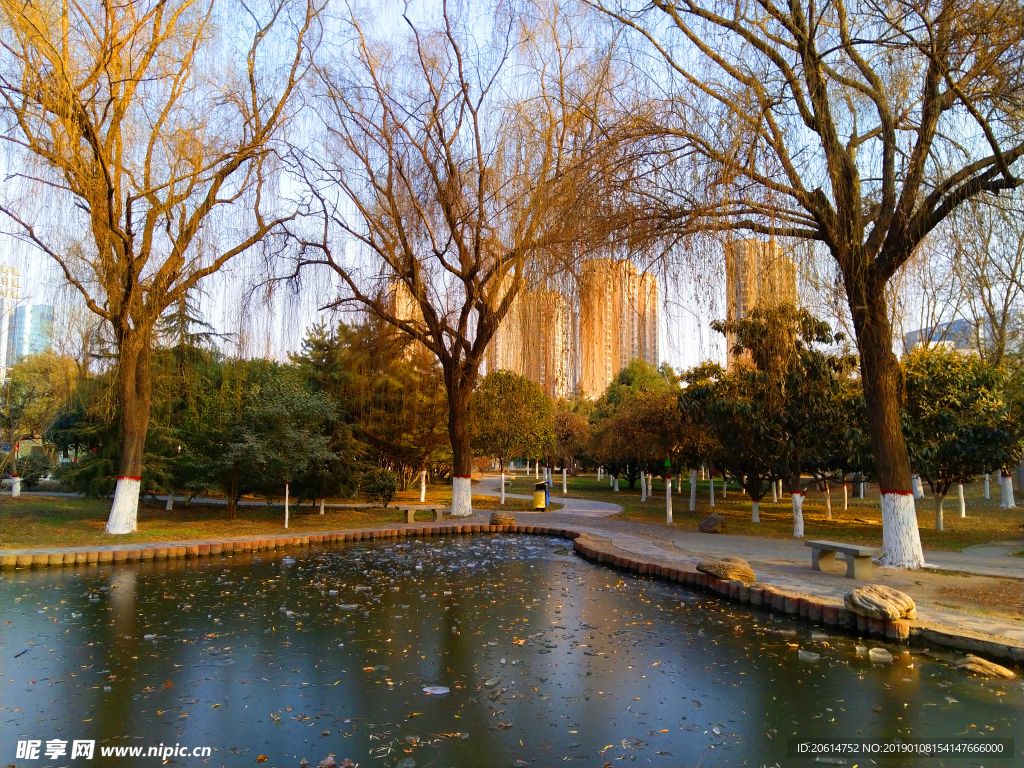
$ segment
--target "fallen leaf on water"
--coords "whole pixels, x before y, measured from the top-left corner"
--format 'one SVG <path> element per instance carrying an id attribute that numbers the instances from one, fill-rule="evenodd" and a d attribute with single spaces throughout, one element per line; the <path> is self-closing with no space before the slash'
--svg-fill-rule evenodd
<path id="1" fill-rule="evenodd" d="M 264 755 L 261 755 L 256 758 L 256 763 L 261 763 L 266 762 L 268 758 Z"/>
<path id="2" fill-rule="evenodd" d="M 164 684 L 163 685 L 165 689 L 169 689 L 173 687 L 173 682 L 170 680 L 166 680 Z"/>
<path id="3" fill-rule="evenodd" d="M 211 705 L 211 709 L 214 708 L 220 707 L 222 704 L 220 703 L 216 703 L 218 704 Z"/>

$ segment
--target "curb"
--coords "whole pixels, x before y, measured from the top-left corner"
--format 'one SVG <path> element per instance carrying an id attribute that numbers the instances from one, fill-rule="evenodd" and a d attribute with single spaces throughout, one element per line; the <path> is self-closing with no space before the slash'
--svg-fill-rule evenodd
<path id="1" fill-rule="evenodd" d="M 437 536 L 505 533 L 553 536 L 573 540 L 574 551 L 585 559 L 614 568 L 679 584 L 695 591 L 705 591 L 738 603 L 884 642 L 939 646 L 986 655 L 1003 661 L 1024 664 L 1024 645 L 1002 642 L 980 633 L 957 633 L 947 626 L 918 621 L 883 621 L 858 615 L 837 602 L 764 584 L 744 585 L 738 581 L 726 581 L 687 567 L 666 566 L 637 557 L 624 557 L 611 551 L 612 547 L 596 540 L 590 535 L 565 527 L 508 524 L 504 525 L 467 524 L 410 526 L 401 528 L 348 530 L 284 537 L 222 540 L 197 542 L 163 542 L 113 550 L 92 548 L 54 553 L 12 554 L 0 555 L 0 567 L 4 570 L 78 565 L 117 564 L 179 559 L 194 563 L 206 557 L 339 543 Z"/>

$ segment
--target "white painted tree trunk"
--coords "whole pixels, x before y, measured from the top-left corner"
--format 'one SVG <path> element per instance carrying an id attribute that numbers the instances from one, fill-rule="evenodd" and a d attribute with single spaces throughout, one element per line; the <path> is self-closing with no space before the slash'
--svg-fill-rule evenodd
<path id="1" fill-rule="evenodd" d="M 700 468 L 700 479 L 701 481 L 705 480 L 705 465 L 702 464 Z"/>
<path id="2" fill-rule="evenodd" d="M 984 500 L 990 500 L 990 474 L 985 472 L 984 477 Z"/>
<path id="3" fill-rule="evenodd" d="M 609 474 L 608 478 L 609 480 L 609 487 L 612 488 L 614 487 L 616 478 Z"/>
<path id="4" fill-rule="evenodd" d="M 535 461 L 534 464 L 535 480 L 538 480 L 540 477 L 539 473 L 540 469 L 539 461 Z"/>
<path id="5" fill-rule="evenodd" d="M 14 475 L 12 476 L 11 493 L 12 497 L 19 497 L 21 494 L 21 480 L 20 476 Z"/>
<path id="6" fill-rule="evenodd" d="M 778 490 L 777 492 L 778 487 L 776 481 L 771 481 L 771 495 L 773 504 L 778 503 Z"/>
<path id="7" fill-rule="evenodd" d="M 966 509 L 963 483 L 957 483 L 957 492 L 960 518 L 966 518 Z"/>
<path id="8" fill-rule="evenodd" d="M 141 478 L 129 477 L 119 477 L 115 489 L 110 516 L 105 531 L 111 534 L 124 534 L 136 532 L 137 527 L 137 515 Z"/>
<path id="9" fill-rule="evenodd" d="M 944 531 L 943 507 L 944 501 L 944 495 L 937 492 L 934 494 L 935 516 L 935 531 Z"/>
<path id="10" fill-rule="evenodd" d="M 452 503 L 450 515 L 454 517 L 467 517 L 472 516 L 471 485 L 471 478 L 467 476 L 454 476 L 453 481 Z"/>
<path id="11" fill-rule="evenodd" d="M 1000 481 L 1001 487 L 1001 496 L 1000 509 L 1006 509 L 1016 508 L 1012 482 L 1012 476 L 1006 473 L 1001 473 Z"/>
<path id="12" fill-rule="evenodd" d="M 172 488 L 168 494 L 168 496 L 165 505 L 165 511 L 173 511 L 174 505 L 174 492 Z"/>
<path id="13" fill-rule="evenodd" d="M 709 506 L 713 508 L 715 505 L 715 485 L 714 478 L 710 476 L 709 491 Z"/>
<path id="14" fill-rule="evenodd" d="M 598 481 L 602 480 L 603 474 L 603 469 L 600 467 L 598 467 L 598 475 L 597 477 Z"/>
<path id="15" fill-rule="evenodd" d="M 832 520 L 832 511 L 830 487 L 827 478 L 824 482 L 824 494 L 826 509 L 826 520 Z"/>
<path id="16" fill-rule="evenodd" d="M 843 509 L 844 511 L 848 510 L 848 485 L 844 480 L 843 487 Z"/>
<path id="17" fill-rule="evenodd" d="M 866 492 L 866 482 L 862 480 L 859 484 L 859 498 L 864 500 Z"/>
<path id="18" fill-rule="evenodd" d="M 883 531 L 891 533 L 883 538 L 882 555 L 879 561 L 882 565 L 898 568 L 923 568 L 925 563 L 917 522 L 916 510 L 912 492 L 906 491 L 882 491 L 881 496 L 881 504 Z"/>
<path id="19" fill-rule="evenodd" d="M 647 478 L 647 497 L 652 499 L 653 495 L 653 473 L 648 473 Z"/>
<path id="20" fill-rule="evenodd" d="M 915 499 L 923 499 L 925 495 L 923 487 L 923 483 L 920 475 L 915 474 L 912 478 L 912 481 Z"/>
<path id="21" fill-rule="evenodd" d="M 696 511 L 697 484 L 698 470 L 694 468 L 692 468 L 690 475 L 690 490 L 689 511 Z"/>
<path id="22" fill-rule="evenodd" d="M 427 477 L 427 472 L 424 468 L 420 472 L 420 503 L 425 503 L 426 489 L 427 485 L 426 481 Z M 502 476 L 504 476 L 503 466 L 502 468 Z"/>
<path id="23" fill-rule="evenodd" d="M 563 495 L 567 494 L 567 471 L 565 466 L 563 464 L 562 471 L 562 491 Z"/>
<path id="24" fill-rule="evenodd" d="M 614 492 L 619 492 L 619 481 L 617 475 L 614 479 Z"/>
<path id="25" fill-rule="evenodd" d="M 752 522 L 756 523 L 760 523 L 759 516 L 759 501 L 753 499 L 752 504 Z"/>
<path id="26" fill-rule="evenodd" d="M 646 479 L 645 474 L 642 470 L 640 474 L 641 496 L 640 502 L 642 503 L 646 501 Z"/>
<path id="27" fill-rule="evenodd" d="M 671 475 L 669 475 L 667 479 L 666 488 L 666 521 L 669 525 L 673 523 L 672 492 L 672 488 Z"/>
<path id="28" fill-rule="evenodd" d="M 285 486 L 284 505 L 284 527 L 286 530 L 289 526 L 289 484 L 287 481 Z"/>
<path id="29" fill-rule="evenodd" d="M 503 505 L 505 504 L 505 474 L 502 466 L 500 489 L 500 504 Z"/>
<path id="30" fill-rule="evenodd" d="M 796 491 L 791 494 L 791 498 L 794 518 L 794 537 L 801 538 L 804 536 L 804 522 L 802 512 L 802 507 L 805 496 L 804 492 L 800 491 Z"/>
<path id="31" fill-rule="evenodd" d="M 319 513 L 322 517 L 324 515 L 325 505 L 325 499 L 322 495 L 319 501 Z"/>
<path id="32" fill-rule="evenodd" d="M 727 498 L 727 477 L 724 472 L 722 480 L 723 484 L 722 489 L 722 498 L 725 499 Z"/>

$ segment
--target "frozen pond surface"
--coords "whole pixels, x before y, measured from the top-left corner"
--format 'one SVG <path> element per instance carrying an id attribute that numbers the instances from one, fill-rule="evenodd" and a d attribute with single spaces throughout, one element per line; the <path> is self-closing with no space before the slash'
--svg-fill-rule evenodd
<path id="1" fill-rule="evenodd" d="M 160 761 L 100 758 L 98 746 L 175 744 L 213 747 L 208 765 L 298 765 L 304 757 L 313 767 L 328 754 L 370 766 L 645 765 L 814 765 L 813 760 L 787 759 L 787 739 L 932 737 L 1017 738 L 1022 732 L 1022 682 L 974 680 L 952 669 L 946 657 L 886 646 L 896 657 L 890 665 L 873 665 L 864 649 L 882 644 L 820 634 L 814 628 L 580 561 L 559 538 L 452 536 L 416 542 L 299 549 L 292 556 L 247 555 L 131 566 L 15 571 L 2 577 L 2 765 L 157 765 Z M 18 739 L 96 739 L 95 759 L 17 761 Z M 1018 738 L 1016 758 L 915 760 L 912 765 L 1020 765 Z M 172 758 L 172 765 L 203 765 L 199 758 Z"/>

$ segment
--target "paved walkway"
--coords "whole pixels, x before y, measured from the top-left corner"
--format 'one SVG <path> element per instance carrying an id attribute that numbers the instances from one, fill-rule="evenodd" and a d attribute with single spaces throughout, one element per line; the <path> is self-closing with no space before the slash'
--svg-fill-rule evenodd
<path id="1" fill-rule="evenodd" d="M 708 557 L 741 557 L 750 563 L 761 582 L 786 589 L 840 601 L 855 586 L 878 582 L 899 589 L 915 598 L 920 619 L 1008 638 L 1018 643 L 1024 642 L 1024 628 L 1021 621 L 957 610 L 937 603 L 933 596 L 945 584 L 962 585 L 964 578 L 921 571 L 910 571 L 875 567 L 870 580 L 852 580 L 839 573 L 816 572 L 810 568 L 810 551 L 802 541 L 704 533 L 644 523 L 607 519 L 621 510 L 619 505 L 576 498 L 553 493 L 551 499 L 564 504 L 562 511 L 550 513 L 515 513 L 517 517 L 543 515 L 546 525 L 572 525 L 575 529 L 606 539 L 623 552 L 647 557 L 668 565 L 693 565 Z M 932 567 L 973 575 L 972 584 L 989 581 L 989 577 L 1024 579 L 1024 559 L 1006 557 L 1006 552 L 1022 547 L 1020 543 L 969 548 L 962 553 L 926 551 L 926 560 Z M 473 491 L 481 495 L 499 495 L 499 477 L 483 477 Z M 505 498 L 530 498 L 529 496 L 507 493 Z M 1019 599 L 1024 600 L 1023 584 Z"/>

